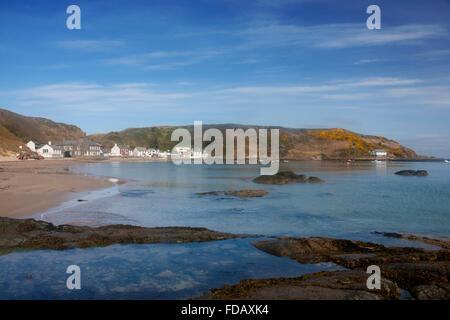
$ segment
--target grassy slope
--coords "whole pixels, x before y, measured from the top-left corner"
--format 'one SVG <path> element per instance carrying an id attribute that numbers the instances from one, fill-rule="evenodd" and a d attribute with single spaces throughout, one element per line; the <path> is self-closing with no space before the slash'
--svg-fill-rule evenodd
<path id="1" fill-rule="evenodd" d="M 23 145 L 30 140 L 42 143 L 45 143 L 49 141 L 58 141 L 85 138 L 86 136 L 84 132 L 76 126 L 59 123 L 43 118 L 31 117 L 27 117 L 4 109 L 0 109 L 0 149 L 5 150 L 18 151 L 18 145 Z"/>
<path id="2" fill-rule="evenodd" d="M 329 159 L 352 158 L 369 158 L 371 149 L 385 149 L 390 157 L 400 159 L 418 158 L 414 151 L 403 146 L 397 142 L 383 137 L 363 135 L 355 133 L 342 129 L 296 129 L 275 127 L 280 129 L 280 154 L 282 158 L 297 159 Z M 118 132 L 111 132 L 104 134 L 91 135 L 90 138 L 102 143 L 107 147 L 112 147 L 115 143 L 128 145 L 132 147 L 138 146 L 158 148 L 164 150 L 172 148 L 178 142 L 170 142 L 171 132 L 177 128 L 165 126 L 163 127 L 153 127 L 128 129 Z M 203 131 L 211 127 L 217 128 L 224 133 L 226 128 L 241 128 L 245 129 L 250 127 L 259 128 L 256 126 L 249 126 L 233 124 L 220 124 L 203 126 Z M 192 132 L 192 126 L 187 126 L 186 128 Z"/>

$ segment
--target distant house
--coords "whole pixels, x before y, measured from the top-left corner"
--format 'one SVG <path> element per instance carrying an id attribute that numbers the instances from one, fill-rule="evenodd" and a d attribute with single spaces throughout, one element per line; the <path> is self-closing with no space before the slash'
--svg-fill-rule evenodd
<path id="1" fill-rule="evenodd" d="M 387 157 L 387 152 L 384 150 L 380 149 L 376 149 L 371 152 L 372 157 L 373 156 L 379 158 Z"/>
<path id="2" fill-rule="evenodd" d="M 26 145 L 31 151 L 36 152 L 36 146 L 35 142 L 34 142 L 30 140 Z"/>
<path id="3" fill-rule="evenodd" d="M 110 155 L 113 156 L 129 156 L 130 154 L 130 148 L 127 146 L 115 144 L 111 149 Z"/>
<path id="4" fill-rule="evenodd" d="M 171 155 L 169 151 L 168 150 L 166 151 L 160 151 L 158 150 L 157 156 L 160 158 L 167 158 Z"/>
<path id="5" fill-rule="evenodd" d="M 34 150 L 31 150 L 36 152 L 40 155 L 45 158 L 55 158 L 62 157 L 61 148 L 58 146 L 53 146 L 50 140 L 47 144 L 39 144 L 33 143 L 34 145 Z"/>
<path id="6" fill-rule="evenodd" d="M 47 144 L 42 144 L 30 141 L 26 144 L 28 148 L 32 151 L 36 152 L 46 158 L 57 157 L 71 157 L 94 156 L 98 156 L 102 155 L 101 149 L 101 145 L 93 141 L 80 139 L 76 141 L 69 141 L 57 142 L 53 144 L 50 140 Z"/>
<path id="7" fill-rule="evenodd" d="M 190 147 L 174 147 L 173 149 L 173 153 L 177 155 L 182 158 L 191 158 L 192 156 L 192 151 Z"/>
<path id="8" fill-rule="evenodd" d="M 101 148 L 100 144 L 90 140 L 79 140 L 75 141 L 66 141 L 55 143 L 55 145 L 61 148 L 61 152 L 64 157 L 70 157 L 93 156 L 98 156 L 102 155 Z"/>
<path id="9" fill-rule="evenodd" d="M 157 150 L 153 148 L 149 148 L 151 149 L 147 149 L 146 153 L 148 157 L 157 157 L 158 155 L 158 150 Z"/>
<path id="10" fill-rule="evenodd" d="M 143 157 L 147 156 L 147 149 L 144 147 L 135 147 L 133 151 L 133 156 L 136 157 Z"/>

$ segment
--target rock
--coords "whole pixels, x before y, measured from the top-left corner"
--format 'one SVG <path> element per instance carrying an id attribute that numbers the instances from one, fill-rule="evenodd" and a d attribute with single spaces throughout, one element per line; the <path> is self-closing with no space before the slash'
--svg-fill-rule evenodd
<path id="1" fill-rule="evenodd" d="M 257 197 L 262 197 L 268 194 L 268 192 L 264 190 L 233 190 L 229 191 L 215 191 L 209 192 L 197 193 L 198 196 L 202 196 L 213 195 L 222 196 L 220 195 L 233 196 L 242 198 Z"/>
<path id="2" fill-rule="evenodd" d="M 214 195 L 220 196 L 218 195 L 222 195 L 225 193 L 222 191 L 214 191 L 210 192 L 206 192 L 200 193 L 195 193 L 199 196 L 203 196 Z"/>
<path id="3" fill-rule="evenodd" d="M 267 253 L 282 257 L 288 257 L 302 263 L 332 262 L 346 268 L 364 271 L 371 265 L 376 265 L 380 267 L 382 276 L 397 283 L 400 287 L 410 291 L 415 287 L 422 285 L 432 285 L 438 283 L 442 285 L 448 285 L 448 276 L 450 272 L 450 250 L 427 250 L 419 248 L 403 247 L 388 247 L 378 244 L 359 241 L 325 238 L 280 238 L 276 240 L 269 240 L 252 242 L 255 247 Z"/>
<path id="4" fill-rule="evenodd" d="M 244 280 L 234 285 L 225 285 L 218 289 L 212 289 L 210 294 L 206 294 L 198 299 L 224 300 L 233 299 L 270 300 L 368 300 L 397 299 L 401 296 L 401 291 L 395 283 L 386 279 L 381 280 L 381 290 L 369 290 L 366 285 L 367 277 L 366 272 L 351 270 L 340 271 L 321 272 L 309 274 L 294 278 L 262 279 L 258 279 Z"/>
<path id="5" fill-rule="evenodd" d="M 450 242 L 448 239 L 442 238 L 443 239 L 435 238 L 431 238 L 424 236 L 419 236 L 408 234 L 404 234 L 388 232 L 380 232 L 374 231 L 373 234 L 377 234 L 382 235 L 386 237 L 395 238 L 407 239 L 407 240 L 420 242 L 450 250 Z"/>
<path id="6" fill-rule="evenodd" d="M 321 183 L 325 182 L 325 181 L 319 178 L 312 176 L 308 178 L 307 181 L 307 182 L 312 183 Z"/>
<path id="7" fill-rule="evenodd" d="M 450 289 L 448 285 L 444 287 L 437 285 L 421 285 L 414 287 L 412 290 L 412 294 L 419 300 L 449 300 L 450 298 Z"/>
<path id="8" fill-rule="evenodd" d="M 274 175 L 262 175 L 254 179 L 253 178 L 253 182 L 261 184 L 276 184 L 280 185 L 284 184 L 301 183 L 309 182 L 310 183 L 319 183 L 324 181 L 316 177 L 310 177 L 308 178 L 304 175 L 298 175 L 291 171 L 281 171 Z"/>
<path id="9" fill-rule="evenodd" d="M 424 170 L 418 170 L 415 175 L 418 176 L 428 176 L 428 172 Z"/>
<path id="10" fill-rule="evenodd" d="M 428 174 L 428 172 L 424 170 L 416 170 L 418 171 L 412 170 L 402 170 L 394 173 L 397 175 L 408 176 L 427 176 Z"/>
<path id="11" fill-rule="evenodd" d="M 66 225 L 55 226 L 51 223 L 29 219 L 13 219 L 0 217 L 0 255 L 4 254 L 17 250 L 27 249 L 32 250 L 45 249 L 62 250 L 76 248 L 85 248 L 97 246 L 107 246 L 113 244 L 141 244 L 156 243 L 199 242 L 249 237 L 246 235 L 238 235 L 212 231 L 205 228 L 177 227 L 171 227 L 149 228 L 127 225 L 112 225 L 95 228 Z"/>
<path id="12" fill-rule="evenodd" d="M 245 198 L 250 197 L 262 197 L 268 194 L 268 192 L 264 190 L 240 190 L 238 191 L 227 191 L 226 190 L 225 195 L 241 197 Z"/>

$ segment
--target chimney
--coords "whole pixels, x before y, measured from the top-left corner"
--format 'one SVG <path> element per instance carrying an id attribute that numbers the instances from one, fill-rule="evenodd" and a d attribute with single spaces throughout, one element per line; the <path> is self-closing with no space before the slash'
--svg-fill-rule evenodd
<path id="1" fill-rule="evenodd" d="M 51 142 L 50 140 L 48 143 L 48 144 L 50 147 L 52 143 Z"/>

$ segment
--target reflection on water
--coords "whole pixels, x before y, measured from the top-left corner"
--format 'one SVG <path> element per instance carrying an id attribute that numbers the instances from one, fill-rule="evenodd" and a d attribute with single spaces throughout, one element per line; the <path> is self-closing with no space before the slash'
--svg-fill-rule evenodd
<path id="1" fill-rule="evenodd" d="M 79 249 L 64 251 L 37 251 L 16 253 L 0 256 L 0 299 L 180 299 L 185 299 L 201 295 L 213 288 L 251 278 L 294 277 L 304 274 L 324 270 L 337 270 L 342 268 L 330 263 L 302 265 L 290 259 L 272 256 L 256 249 L 250 243 L 251 239 L 234 239 L 206 243 L 138 245 L 115 245 L 103 248 Z M 67 276 L 66 268 L 73 263 L 81 267 L 81 290 L 67 290 L 66 285 Z"/>

